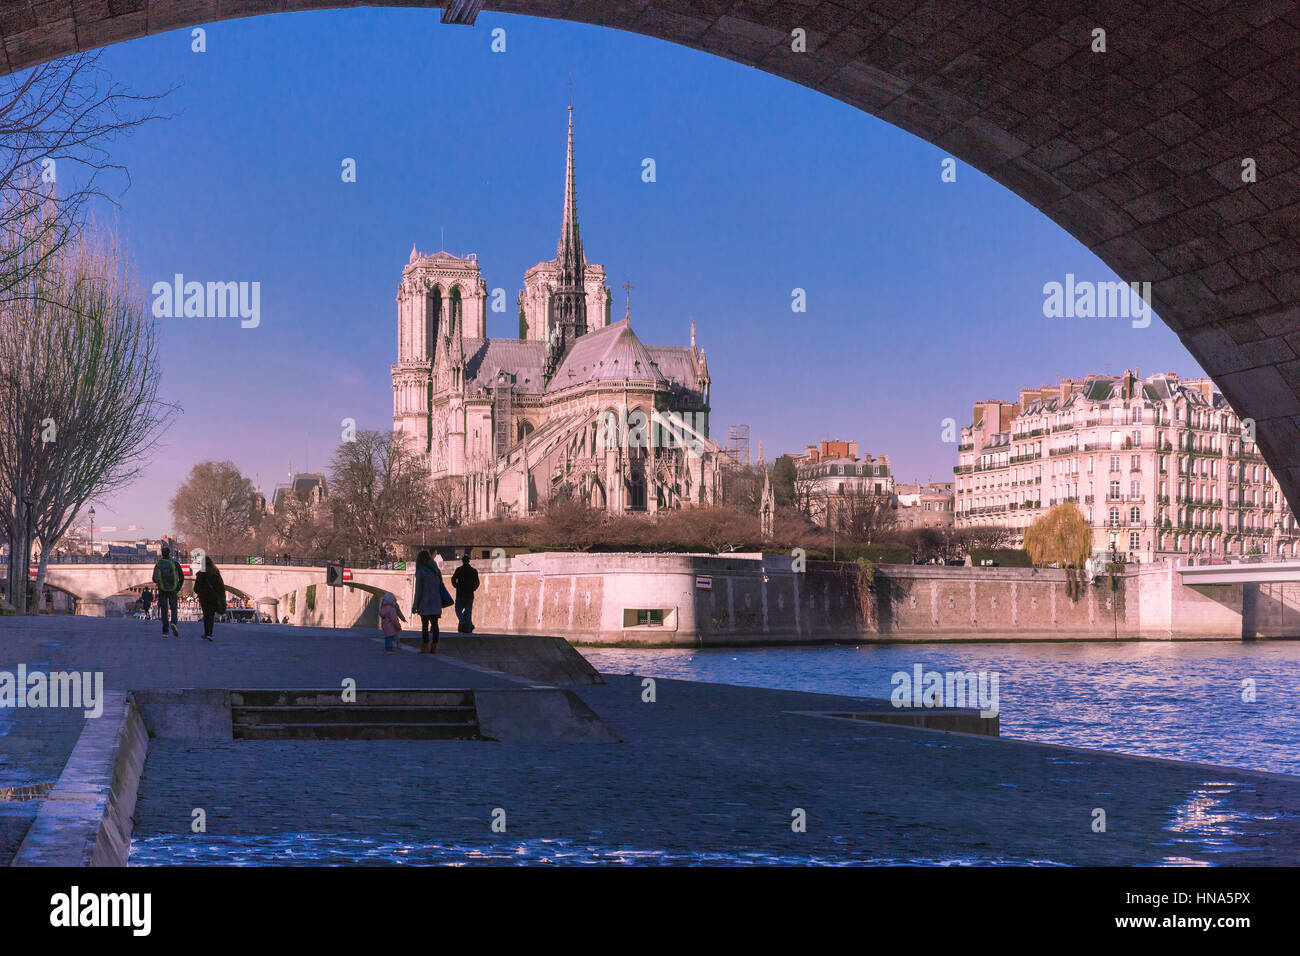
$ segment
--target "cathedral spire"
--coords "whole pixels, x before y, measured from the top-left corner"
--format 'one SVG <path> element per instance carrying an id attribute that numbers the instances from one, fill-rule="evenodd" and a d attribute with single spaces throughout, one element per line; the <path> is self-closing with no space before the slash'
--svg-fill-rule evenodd
<path id="1" fill-rule="evenodd" d="M 548 379 L 554 374 L 573 342 L 587 331 L 585 278 L 586 266 L 578 225 L 574 152 L 573 107 L 570 103 L 569 110 L 566 164 L 565 201 L 561 233 L 557 246 L 555 289 L 552 298 L 552 317 L 549 330 L 544 375 Z"/>
<path id="2" fill-rule="evenodd" d="M 557 258 L 562 269 L 567 260 L 583 264 L 583 255 L 578 222 L 575 175 L 574 147 L 573 107 L 570 103 L 569 110 L 564 208 L 561 235 L 557 244 Z"/>

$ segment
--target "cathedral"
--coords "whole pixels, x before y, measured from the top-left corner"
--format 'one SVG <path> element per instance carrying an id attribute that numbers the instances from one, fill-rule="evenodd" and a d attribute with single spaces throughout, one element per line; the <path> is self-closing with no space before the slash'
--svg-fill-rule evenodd
<path id="1" fill-rule="evenodd" d="M 577 499 L 615 514 L 714 503 L 719 492 L 720 449 L 709 437 L 710 379 L 705 351 L 696 346 L 693 322 L 689 347 L 644 345 L 632 328 L 629 302 L 625 318 L 611 323 L 611 293 L 603 266 L 586 262 L 579 230 L 574 162 L 573 109 L 570 105 L 562 225 L 555 258 L 528 268 L 519 297 L 519 338 L 486 337 L 487 287 L 475 255 L 425 254 L 412 250 L 398 289 L 398 362 L 391 367 L 394 396 L 393 427 L 425 460 L 438 487 L 463 498 L 465 521 L 529 515 L 557 497 Z"/>

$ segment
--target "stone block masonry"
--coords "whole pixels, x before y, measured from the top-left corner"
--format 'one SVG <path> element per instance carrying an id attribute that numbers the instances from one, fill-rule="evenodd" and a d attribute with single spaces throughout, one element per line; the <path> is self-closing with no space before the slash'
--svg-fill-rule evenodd
<path id="1" fill-rule="evenodd" d="M 148 733 L 135 703 L 122 694 L 109 694 L 102 718 L 88 720 L 61 776 L 44 801 L 11 864 L 15 866 L 125 866 L 129 855 L 138 784 L 148 751 Z"/>
<path id="2" fill-rule="evenodd" d="M 514 556 L 497 572 L 478 562 L 481 581 L 473 616 L 479 633 L 558 636 L 579 644 L 683 647 L 769 644 L 1034 640 L 1219 639 L 1300 637 L 1300 582 L 1185 586 L 1173 564 L 1128 565 L 1114 591 L 1106 578 L 1072 592 L 1065 570 L 886 565 L 876 568 L 874 590 L 860 600 L 856 565 L 813 562 L 795 572 L 790 555 L 539 553 Z M 344 587 L 337 594 L 339 627 L 375 627 L 375 593 Z M 305 591 L 297 592 L 293 624 L 330 624 L 332 594 L 320 587 L 312 611 L 305 614 Z M 413 579 L 409 574 L 384 572 L 401 608 L 409 607 Z M 453 634 L 457 620 L 449 607 L 440 618 L 443 633 Z"/>

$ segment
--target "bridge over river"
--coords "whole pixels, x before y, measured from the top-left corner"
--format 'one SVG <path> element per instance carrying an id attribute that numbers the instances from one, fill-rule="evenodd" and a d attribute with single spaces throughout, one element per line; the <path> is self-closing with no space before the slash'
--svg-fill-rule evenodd
<path id="1" fill-rule="evenodd" d="M 327 591 L 325 564 L 288 564 L 266 563 L 264 559 L 218 559 L 217 563 L 228 593 L 251 603 L 278 621 L 291 612 L 297 619 L 307 615 L 310 623 L 330 624 L 334 605 Z M 100 563 L 59 561 L 48 563 L 43 584 L 69 596 L 77 614 L 87 616 L 107 616 L 109 599 L 118 595 L 138 594 L 141 587 L 152 586 L 154 558 Z M 386 592 L 393 593 L 402 607 L 408 606 L 413 594 L 414 568 L 403 561 L 372 568 L 349 568 L 351 578 L 337 592 L 338 620 L 351 624 Z M 293 596 L 301 593 L 314 607 L 299 609 Z M 195 570 L 184 564 L 186 582 L 192 583 Z M 291 600 L 295 605 L 292 611 L 283 606 Z M 315 592 L 308 591 L 315 584 Z"/>

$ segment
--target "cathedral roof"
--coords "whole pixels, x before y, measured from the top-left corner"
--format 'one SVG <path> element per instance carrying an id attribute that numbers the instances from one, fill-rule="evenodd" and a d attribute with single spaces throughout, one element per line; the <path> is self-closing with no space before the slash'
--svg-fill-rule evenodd
<path id="1" fill-rule="evenodd" d="M 462 341 L 466 357 L 465 381 L 489 387 L 494 384 L 499 372 L 504 371 L 512 377 L 512 383 L 522 392 L 541 393 L 543 386 L 544 343 L 535 341 L 521 341 L 513 339 L 477 339 L 467 338 Z"/>
<path id="2" fill-rule="evenodd" d="M 667 379 L 658 369 L 650 352 L 631 329 L 629 320 L 625 319 L 579 337 L 570 348 L 548 386 L 548 392 L 584 383 L 600 381 L 632 382 L 667 385 Z"/>
<path id="3" fill-rule="evenodd" d="M 694 390 L 699 388 L 697 362 L 690 346 L 665 346 L 651 345 L 647 348 L 660 373 L 667 379 L 686 388 Z"/>

